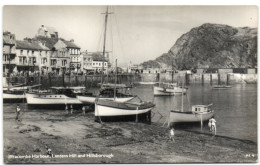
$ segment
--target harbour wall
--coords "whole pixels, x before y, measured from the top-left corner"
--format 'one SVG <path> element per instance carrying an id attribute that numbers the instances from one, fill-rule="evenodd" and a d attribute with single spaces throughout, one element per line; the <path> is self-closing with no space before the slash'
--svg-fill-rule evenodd
<path id="1" fill-rule="evenodd" d="M 228 85 L 237 84 L 247 84 L 245 83 L 256 84 L 257 82 L 257 78 L 258 78 L 257 74 L 235 74 L 237 73 L 219 74 L 216 73 L 212 74 L 208 73 L 198 74 L 190 74 L 176 73 L 173 75 L 170 73 L 144 73 L 142 74 L 119 74 L 116 81 L 119 83 L 132 84 L 143 82 L 172 82 L 172 78 L 174 82 L 189 84 L 199 83 L 202 84 L 213 84 L 211 85 L 224 84 Z M 104 76 L 98 75 L 75 75 L 71 76 L 65 75 L 48 75 L 42 76 L 18 76 L 7 79 L 7 83 L 9 81 L 12 83 L 25 83 L 29 85 L 42 84 L 42 88 L 53 86 L 80 86 L 93 87 L 97 87 L 101 81 L 101 77 L 103 82 L 110 83 L 115 83 L 115 76 L 113 75 Z"/>

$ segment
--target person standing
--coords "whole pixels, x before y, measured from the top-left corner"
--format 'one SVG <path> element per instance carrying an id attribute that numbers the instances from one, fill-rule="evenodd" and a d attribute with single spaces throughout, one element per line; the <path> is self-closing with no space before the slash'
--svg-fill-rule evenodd
<path id="1" fill-rule="evenodd" d="M 210 132 L 212 132 L 212 134 L 216 135 L 216 119 L 215 121 L 214 117 L 213 115 L 211 119 L 210 119 L 208 124 Z"/>
<path id="2" fill-rule="evenodd" d="M 66 103 L 65 110 L 66 114 L 70 113 L 68 111 L 68 105 Z"/>
<path id="3" fill-rule="evenodd" d="M 71 105 L 71 114 L 73 114 L 73 105 Z"/>
<path id="4" fill-rule="evenodd" d="M 86 111 L 85 106 L 83 106 L 82 109 L 82 115 L 86 116 L 85 115 L 85 109 Z"/>
<path id="5" fill-rule="evenodd" d="M 174 129 L 173 126 L 170 130 L 170 140 L 174 142 L 175 142 L 174 135 Z"/>
<path id="6" fill-rule="evenodd" d="M 19 104 L 18 104 L 16 108 L 16 120 L 19 121 L 20 121 L 19 118 L 20 112 L 21 110 Z"/>

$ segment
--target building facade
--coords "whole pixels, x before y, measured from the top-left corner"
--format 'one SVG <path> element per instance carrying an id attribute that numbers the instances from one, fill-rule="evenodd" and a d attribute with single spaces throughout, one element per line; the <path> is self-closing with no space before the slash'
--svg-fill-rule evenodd
<path id="1" fill-rule="evenodd" d="M 16 66 L 16 60 L 15 62 L 16 54 L 16 48 L 15 35 L 9 32 L 3 32 L 3 75 L 4 77 L 9 76 L 14 70 Z"/>

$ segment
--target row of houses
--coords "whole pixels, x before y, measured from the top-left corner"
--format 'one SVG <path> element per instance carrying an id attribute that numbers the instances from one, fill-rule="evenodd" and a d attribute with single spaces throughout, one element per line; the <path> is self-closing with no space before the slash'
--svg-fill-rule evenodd
<path id="1" fill-rule="evenodd" d="M 101 72 L 103 68 L 106 73 L 109 66 L 109 56 L 107 53 L 105 58 L 102 53 L 98 52 L 92 53 L 85 52 L 81 52 L 81 48 L 74 43 L 74 40 L 66 40 L 58 37 L 58 32 L 52 28 L 49 32 L 48 28 L 43 25 L 39 28 L 38 32 L 34 38 L 26 38 L 23 40 L 16 40 L 15 35 L 9 32 L 3 32 L 3 72 L 4 76 L 9 76 L 9 74 L 22 74 L 27 73 L 31 74 L 36 73 L 45 74 L 50 72 L 54 73 L 59 74 L 70 72 L 76 73 L 91 72 Z"/>

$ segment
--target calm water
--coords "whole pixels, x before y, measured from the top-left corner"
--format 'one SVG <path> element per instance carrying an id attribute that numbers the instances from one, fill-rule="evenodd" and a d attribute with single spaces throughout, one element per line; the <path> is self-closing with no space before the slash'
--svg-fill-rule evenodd
<path id="1" fill-rule="evenodd" d="M 229 89 L 213 89 L 208 85 L 193 84 L 189 86 L 187 95 L 183 95 L 183 103 L 184 111 L 191 110 L 191 105 L 200 104 L 208 104 L 213 103 L 212 109 L 214 110 L 215 114 L 215 118 L 217 122 L 217 134 L 236 138 L 243 139 L 251 140 L 257 142 L 257 84 L 236 85 Z M 154 122 L 165 123 L 166 117 L 171 109 L 181 109 L 182 100 L 182 96 L 159 96 L 153 97 L 153 90 L 152 86 L 142 86 L 138 86 L 133 89 L 133 93 L 137 94 L 141 98 L 146 101 L 154 101 L 156 108 L 152 111 L 156 112 L 157 111 L 164 116 L 160 120 L 160 115 L 158 114 L 155 115 L 152 120 Z M 200 131 L 200 124 L 196 127 L 189 127 L 184 129 L 191 129 L 195 130 Z M 205 124 L 202 131 L 208 132 L 208 129 Z"/>

